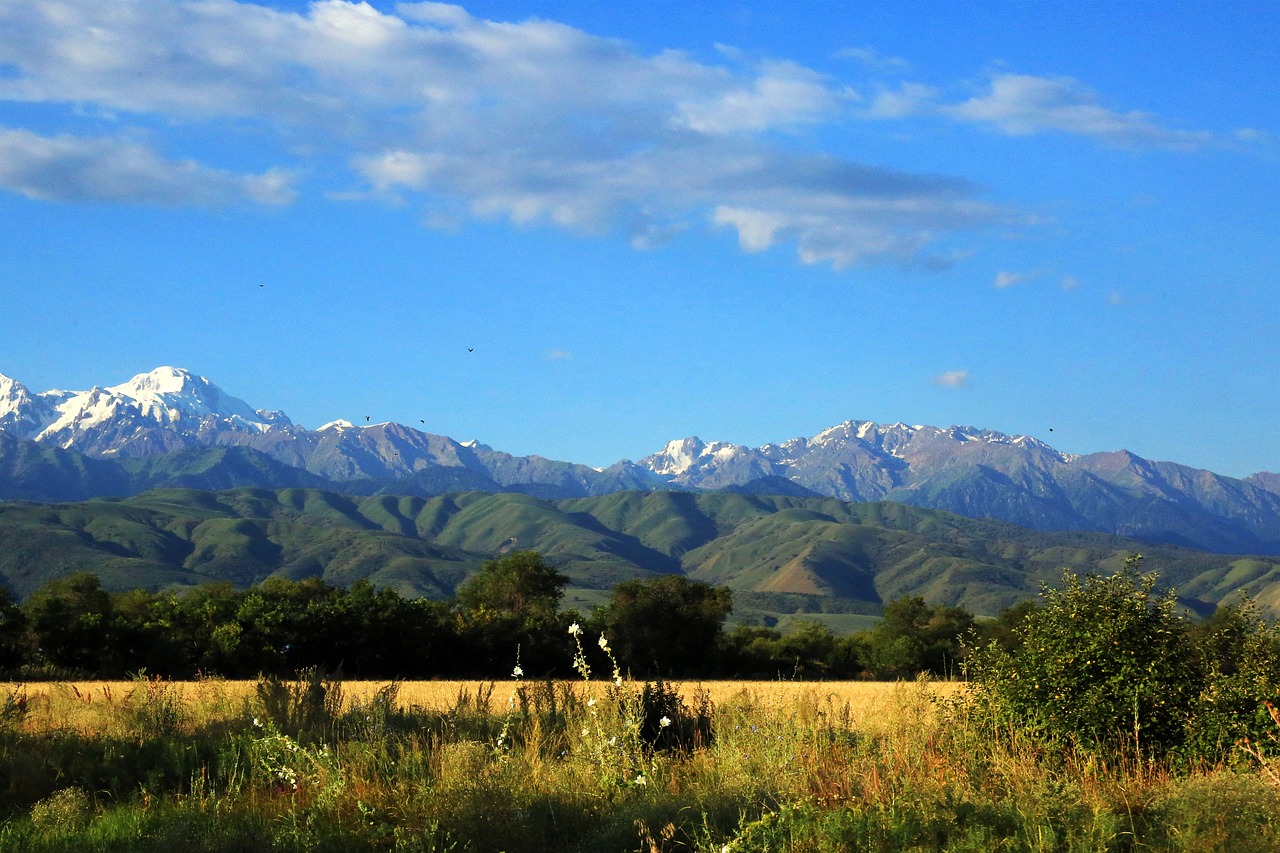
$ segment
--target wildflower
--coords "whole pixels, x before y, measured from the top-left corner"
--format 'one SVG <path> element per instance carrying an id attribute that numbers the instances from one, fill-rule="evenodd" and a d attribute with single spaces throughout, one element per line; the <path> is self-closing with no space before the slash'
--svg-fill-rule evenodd
<path id="1" fill-rule="evenodd" d="M 588 699 L 587 706 L 590 707 L 594 707 L 596 704 L 596 699 L 593 697 Z"/>
<path id="2" fill-rule="evenodd" d="M 603 650 L 608 651 L 609 647 L 608 642 L 606 636 L 602 634 L 599 638 L 598 643 L 599 647 Z"/>
<path id="3" fill-rule="evenodd" d="M 583 727 L 581 730 L 581 734 L 584 738 L 585 737 L 589 735 L 589 731 L 587 727 Z"/>
<path id="4" fill-rule="evenodd" d="M 573 636 L 577 636 L 580 635 L 582 630 L 578 623 L 574 622 L 569 626 L 568 633 Z"/>
<path id="5" fill-rule="evenodd" d="M 513 668 L 512 675 L 513 677 L 518 678 L 522 677 L 524 673 L 522 669 L 518 664 Z"/>
<path id="6" fill-rule="evenodd" d="M 252 722 L 254 727 L 261 728 L 261 723 L 258 717 L 254 717 Z"/>
<path id="7" fill-rule="evenodd" d="M 621 687 L 623 683 L 621 675 L 615 675 L 614 682 L 617 687 Z"/>
<path id="8" fill-rule="evenodd" d="M 635 780 L 635 784 L 639 786 L 643 786 L 647 785 L 647 781 L 643 774 L 639 774 Z"/>
<path id="9" fill-rule="evenodd" d="M 670 718 L 664 715 L 659 721 L 660 727 L 665 728 L 671 725 L 672 720 L 671 722 Z"/>

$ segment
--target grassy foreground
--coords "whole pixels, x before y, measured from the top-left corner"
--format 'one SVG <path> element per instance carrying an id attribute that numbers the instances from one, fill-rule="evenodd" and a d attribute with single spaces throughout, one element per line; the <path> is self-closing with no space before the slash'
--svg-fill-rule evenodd
<path id="1" fill-rule="evenodd" d="M 842 851 L 851 850 L 1058 851 L 1093 850 L 1280 851 L 1280 765 L 1174 769 L 1138 758 L 1116 763 L 1046 753 L 1012 733 L 981 731 L 963 712 L 963 686 L 928 682 L 811 684 L 756 682 L 640 686 L 629 683 L 427 682 L 395 684 L 337 683 L 314 676 L 293 682 L 102 682 L 0 687 L 0 851 L 366 851 Z"/>

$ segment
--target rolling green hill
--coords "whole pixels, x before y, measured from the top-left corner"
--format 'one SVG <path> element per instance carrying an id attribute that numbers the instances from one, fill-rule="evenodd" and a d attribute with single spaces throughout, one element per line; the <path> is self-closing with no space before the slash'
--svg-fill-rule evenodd
<path id="1" fill-rule="evenodd" d="M 137 496 L 58 504 L 0 503 L 0 580 L 22 597 L 49 580 L 79 570 L 94 571 L 111 590 L 189 586 L 222 579 L 242 586 L 276 575 L 297 579 L 314 575 L 341 586 L 362 578 L 411 596 L 446 597 L 485 560 L 511 549 L 537 549 L 570 575 L 572 601 L 600 602 L 614 582 L 674 572 L 735 590 L 740 609 L 779 614 L 806 612 L 865 618 L 878 612 L 880 603 L 908 594 L 990 615 L 1038 592 L 1041 583 L 1055 581 L 1063 569 L 1110 572 L 1136 551 L 1194 608 L 1203 611 L 1241 591 L 1257 596 L 1266 610 L 1280 614 L 1280 559 L 1211 554 L 1097 533 L 1050 533 L 896 503 L 848 503 L 828 498 L 719 493 L 627 492 L 550 502 L 522 494 L 458 493 L 429 498 L 381 495 L 355 497 L 312 489 L 237 489 L 216 492 L 187 489 L 154 490 Z"/>

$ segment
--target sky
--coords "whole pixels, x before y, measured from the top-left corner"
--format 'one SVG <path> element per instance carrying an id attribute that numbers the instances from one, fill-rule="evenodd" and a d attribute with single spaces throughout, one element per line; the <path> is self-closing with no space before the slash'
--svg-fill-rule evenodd
<path id="1" fill-rule="evenodd" d="M 1242 2 L 654 2 L 254 3 L 225 0 L 0 0 L 0 371 L 36 391 L 114 385 L 162 364 L 188 368 L 258 408 L 280 409 L 312 429 L 334 419 L 394 421 L 513 453 L 601 465 L 645 456 L 686 435 L 755 446 L 813 434 L 845 420 L 972 426 L 1037 437 L 1070 454 L 1122 449 L 1238 477 L 1280 465 L 1280 2 Z"/>

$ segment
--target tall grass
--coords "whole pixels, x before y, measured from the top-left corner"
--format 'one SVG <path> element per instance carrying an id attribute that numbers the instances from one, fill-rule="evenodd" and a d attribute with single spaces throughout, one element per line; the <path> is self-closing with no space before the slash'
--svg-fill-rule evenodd
<path id="1" fill-rule="evenodd" d="M 1280 790 L 1263 769 L 1177 771 L 1151 761 L 1108 762 L 1043 751 L 1016 732 L 993 733 L 971 723 L 961 702 L 939 702 L 957 689 L 924 681 L 846 690 L 837 685 L 739 685 L 700 695 L 694 686 L 543 682 L 451 685 L 451 697 L 413 702 L 419 686 L 391 684 L 357 689 L 309 672 L 290 682 L 172 684 L 145 679 L 110 687 L 68 684 L 36 692 L 10 687 L 0 709 L 0 851 L 284 850 L 555 851 L 889 851 L 1280 850 Z"/>

